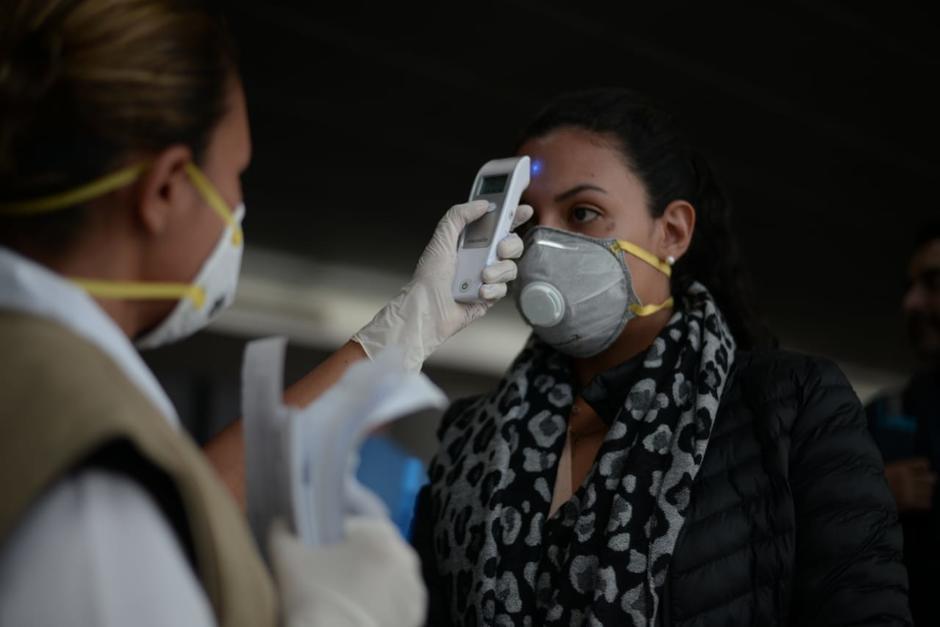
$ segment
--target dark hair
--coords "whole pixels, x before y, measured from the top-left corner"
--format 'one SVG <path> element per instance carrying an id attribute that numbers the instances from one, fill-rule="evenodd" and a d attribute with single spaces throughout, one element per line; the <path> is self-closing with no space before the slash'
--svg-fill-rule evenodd
<path id="1" fill-rule="evenodd" d="M 68 190 L 109 173 L 133 158 L 141 158 L 179 142 L 188 146 L 198 160 L 202 155 L 211 133 L 226 111 L 228 85 L 236 71 L 234 48 L 222 17 L 206 0 L 5 0 L 0 28 L 0 203 L 28 200 Z M 47 214 L 21 218 L 0 216 L 0 240 L 11 245 L 24 241 L 43 248 L 65 245 L 83 223 L 86 214 L 82 206 Z"/>
<path id="2" fill-rule="evenodd" d="M 696 280 L 706 286 L 714 297 L 741 349 L 752 349 L 772 346 L 776 343 L 754 313 L 737 244 L 731 229 L 731 205 L 721 190 L 711 169 L 704 157 L 689 145 L 678 129 L 672 117 L 632 91 L 619 88 L 604 88 L 568 94 L 556 99 L 540 112 L 523 134 L 522 141 L 543 136 L 559 128 L 572 127 L 609 137 L 616 142 L 632 172 L 644 183 L 649 197 L 651 215 L 660 217 L 670 203 L 677 200 L 686 200 L 696 208 L 697 221 L 689 251 L 675 265 L 672 280 L 672 291 L 682 295 Z"/>

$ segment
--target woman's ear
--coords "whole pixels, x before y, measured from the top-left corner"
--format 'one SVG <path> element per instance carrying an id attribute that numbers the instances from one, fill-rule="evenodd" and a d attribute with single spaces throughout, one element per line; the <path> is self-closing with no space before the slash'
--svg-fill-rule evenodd
<path id="1" fill-rule="evenodd" d="M 138 187 L 137 208 L 137 216 L 142 227 L 151 235 L 159 235 L 166 229 L 172 218 L 173 214 L 192 203 L 194 191 L 185 170 L 186 164 L 192 161 L 192 154 L 188 146 L 174 145 L 163 150 L 152 159 Z"/>
<path id="2" fill-rule="evenodd" d="M 667 206 L 662 215 L 658 220 L 661 232 L 659 249 L 660 257 L 664 259 L 671 258 L 678 260 L 686 253 L 691 244 L 696 222 L 696 213 L 694 207 L 688 202 L 684 200 L 678 200 L 672 202 Z"/>

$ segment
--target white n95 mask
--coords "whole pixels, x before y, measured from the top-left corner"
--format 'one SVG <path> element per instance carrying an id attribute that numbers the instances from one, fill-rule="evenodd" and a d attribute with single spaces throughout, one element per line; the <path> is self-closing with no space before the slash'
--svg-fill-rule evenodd
<path id="1" fill-rule="evenodd" d="M 195 164 L 187 163 L 185 170 L 191 181 L 204 200 L 218 215 L 226 226 L 215 247 L 203 263 L 192 283 L 118 281 L 83 278 L 72 278 L 73 282 L 91 295 L 106 299 L 148 300 L 153 299 L 179 301 L 171 313 L 154 328 L 134 341 L 138 348 L 152 348 L 182 339 L 205 327 L 234 300 L 244 248 L 242 222 L 245 212 L 244 202 L 232 211 L 211 182 Z M 147 168 L 147 163 L 128 167 L 67 192 L 31 200 L 0 204 L 0 215 L 38 215 L 66 209 L 86 202 L 131 184 L 139 178 Z"/>
<path id="2" fill-rule="evenodd" d="M 615 239 L 600 239 L 547 227 L 536 227 L 527 234 L 525 253 L 518 263 L 518 278 L 514 286 L 517 308 L 541 340 L 565 354 L 577 358 L 586 358 L 599 354 L 615 342 L 631 318 L 651 315 L 674 304 L 671 297 L 659 305 L 642 305 L 634 287 L 632 277 L 623 255 L 627 252 L 647 263 L 667 276 L 671 276 L 671 265 L 649 252 L 629 242 Z"/>
<path id="3" fill-rule="evenodd" d="M 205 261 L 193 282 L 188 286 L 186 295 L 180 299 L 168 317 L 147 333 L 135 340 L 135 345 L 141 349 L 153 348 L 180 340 L 204 328 L 233 303 L 240 273 L 243 249 L 241 224 L 245 213 L 245 206 L 242 202 L 233 212 L 233 223 L 227 225 L 214 249 Z"/>

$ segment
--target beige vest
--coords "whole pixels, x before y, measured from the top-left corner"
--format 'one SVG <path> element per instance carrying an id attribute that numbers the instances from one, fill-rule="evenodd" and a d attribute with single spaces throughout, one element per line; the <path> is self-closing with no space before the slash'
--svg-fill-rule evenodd
<path id="1" fill-rule="evenodd" d="M 131 452 L 125 471 L 134 476 L 137 468 L 152 468 L 174 494 L 170 495 L 180 512 L 177 528 L 184 528 L 182 542 L 192 551 L 194 565 L 221 627 L 274 627 L 277 618 L 273 585 L 255 547 L 244 518 L 201 453 L 186 435 L 177 432 L 109 357 L 94 346 L 58 324 L 22 314 L 0 311 L 0 546 L 41 494 L 93 455 L 116 444 Z"/>

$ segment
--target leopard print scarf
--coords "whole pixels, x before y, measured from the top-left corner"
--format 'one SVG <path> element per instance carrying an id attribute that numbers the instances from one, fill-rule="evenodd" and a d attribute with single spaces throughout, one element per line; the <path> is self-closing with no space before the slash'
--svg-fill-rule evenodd
<path id="1" fill-rule="evenodd" d="M 494 394 L 452 407 L 441 429 L 441 447 L 430 468 L 434 542 L 442 590 L 447 594 L 453 623 L 465 625 L 655 625 L 668 566 L 689 506 L 691 489 L 707 449 L 712 428 L 736 348 L 733 337 L 706 288 L 695 283 L 683 299 L 683 303 L 639 362 L 623 407 L 612 422 L 589 476 L 573 495 L 551 518 L 547 518 L 558 463 L 566 438 L 567 420 L 574 398 L 569 360 L 533 338 L 516 360 Z"/>

